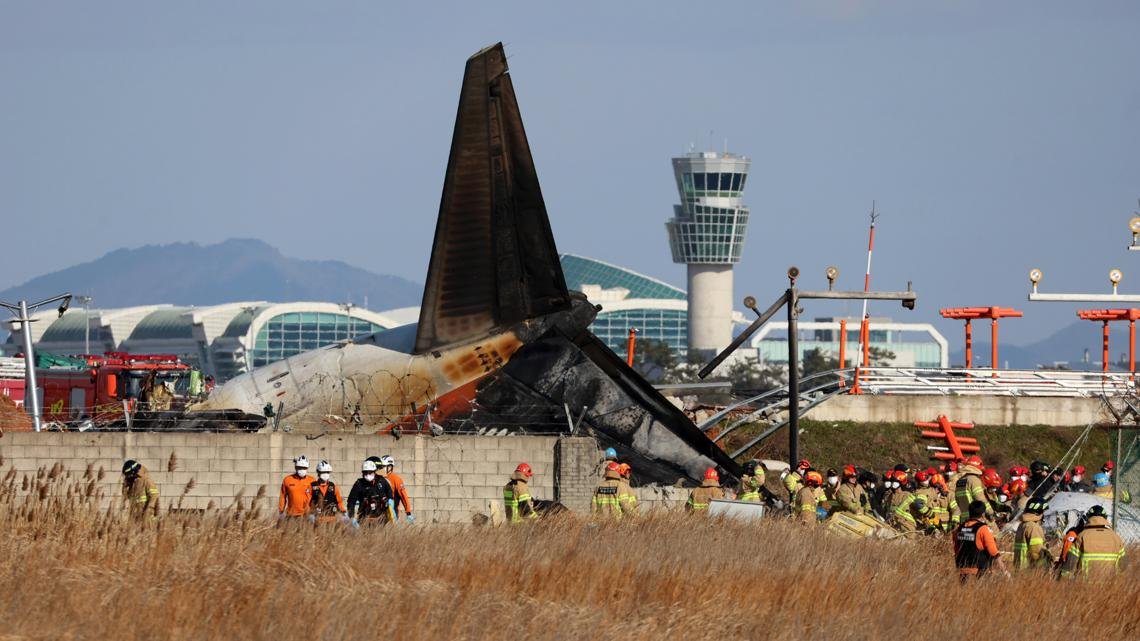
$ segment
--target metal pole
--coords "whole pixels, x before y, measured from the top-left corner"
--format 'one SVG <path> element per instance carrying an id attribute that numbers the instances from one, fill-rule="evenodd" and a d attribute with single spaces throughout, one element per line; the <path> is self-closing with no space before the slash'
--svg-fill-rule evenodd
<path id="1" fill-rule="evenodd" d="M 1117 526 L 1117 514 L 1119 503 L 1119 487 L 1122 474 L 1117 474 L 1115 479 L 1113 479 L 1113 503 L 1112 526 L 1115 530 Z M 1120 465 L 1124 464 L 1121 459 L 1122 453 L 1122 432 L 1121 425 L 1117 425 L 1117 433 L 1116 454 L 1114 460 Z"/>
<path id="2" fill-rule="evenodd" d="M 991 368 L 996 371 L 1000 368 L 998 345 L 999 327 L 997 318 L 993 318 L 991 321 Z"/>
<path id="3" fill-rule="evenodd" d="M 1105 373 L 1109 371 L 1109 340 L 1110 334 L 1109 321 L 1105 320 L 1103 324 L 1102 353 L 1102 369 Z"/>
<path id="4" fill-rule="evenodd" d="M 787 290 L 786 297 L 788 301 L 787 317 L 788 321 L 788 363 L 789 367 L 788 398 L 789 459 L 790 467 L 794 468 L 798 460 L 798 424 L 799 414 L 798 399 L 799 395 L 798 366 L 798 335 L 797 291 L 794 286 Z"/>
<path id="5" fill-rule="evenodd" d="M 31 415 L 35 432 L 41 432 L 41 413 L 39 396 L 37 394 L 37 388 L 34 353 L 32 340 L 30 320 L 26 300 L 19 301 L 20 318 L 24 347 L 26 372 L 25 377 L 25 404 L 29 414 Z"/>
<path id="6" fill-rule="evenodd" d="M 91 354 L 89 343 L 89 331 L 90 327 L 89 306 L 91 299 L 88 295 L 83 297 L 84 306 L 85 328 L 85 343 L 84 356 Z"/>
<path id="7" fill-rule="evenodd" d="M 845 369 L 846 365 L 847 322 L 846 319 L 840 319 L 839 355 L 839 361 L 838 368 L 841 370 Z M 839 376 L 839 387 L 845 387 L 845 376 L 841 373 Z"/>
<path id="8" fill-rule="evenodd" d="M 1130 380 L 1134 380 L 1135 368 L 1135 355 L 1136 341 L 1135 320 L 1130 320 L 1129 325 L 1129 371 L 1134 376 L 1130 376 Z"/>
<path id="9" fill-rule="evenodd" d="M 972 327 L 970 319 L 965 319 L 965 368 L 969 370 L 972 366 Z"/>

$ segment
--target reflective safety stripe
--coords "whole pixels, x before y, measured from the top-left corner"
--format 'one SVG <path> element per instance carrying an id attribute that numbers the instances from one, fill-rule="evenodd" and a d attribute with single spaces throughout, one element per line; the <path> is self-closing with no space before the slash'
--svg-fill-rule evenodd
<path id="1" fill-rule="evenodd" d="M 741 501 L 752 502 L 758 502 L 761 494 L 757 491 L 750 491 L 742 494 L 738 496 L 737 500 Z"/>

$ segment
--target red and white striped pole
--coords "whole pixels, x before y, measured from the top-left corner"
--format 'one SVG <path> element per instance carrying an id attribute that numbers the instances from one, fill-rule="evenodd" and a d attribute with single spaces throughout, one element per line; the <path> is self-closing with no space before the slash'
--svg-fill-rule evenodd
<path id="1" fill-rule="evenodd" d="M 862 368 L 869 367 L 869 328 L 868 301 L 865 297 L 863 302 L 861 328 L 860 326 L 859 352 L 862 356 Z M 875 225 L 878 215 L 875 210 L 875 202 L 873 201 L 872 211 L 870 215 L 870 227 L 864 289 L 864 294 L 869 292 L 873 248 Z M 852 393 L 861 394 L 859 366 L 857 364 L 855 375 L 855 383 L 852 389 Z"/>

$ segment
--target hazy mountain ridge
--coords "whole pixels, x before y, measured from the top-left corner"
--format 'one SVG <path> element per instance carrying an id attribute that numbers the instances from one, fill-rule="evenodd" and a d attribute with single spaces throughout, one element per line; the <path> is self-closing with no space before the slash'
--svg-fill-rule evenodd
<path id="1" fill-rule="evenodd" d="M 231 239 L 216 244 L 178 243 L 114 250 L 97 259 L 36 277 L 20 285 L 0 291 L 3 300 L 36 299 L 63 292 L 94 295 L 93 308 L 107 308 L 164 303 L 201 306 L 246 300 L 350 302 L 381 310 L 420 304 L 422 285 L 392 275 L 380 275 L 334 260 L 304 260 L 287 257 L 265 242 L 254 239 Z"/>

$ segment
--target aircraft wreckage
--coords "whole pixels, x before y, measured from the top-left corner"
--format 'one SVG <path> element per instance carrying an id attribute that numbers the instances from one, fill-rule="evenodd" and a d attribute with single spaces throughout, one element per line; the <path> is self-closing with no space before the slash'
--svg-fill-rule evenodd
<path id="1" fill-rule="evenodd" d="M 579 293 L 567 289 L 501 42 L 477 53 L 467 60 L 419 322 L 301 354 L 248 372 L 215 389 L 209 399 L 194 407 L 184 419 L 226 411 L 261 415 L 266 405 L 281 408 L 276 420 L 304 432 L 327 430 L 321 421 L 330 415 L 367 417 L 366 424 L 381 426 L 380 432 L 434 429 L 470 431 L 486 415 L 484 427 L 496 428 L 495 417 L 524 433 L 526 424 L 564 423 L 567 408 L 587 408 L 579 429 L 618 451 L 637 468 L 641 480 L 672 483 L 682 478 L 697 480 L 709 465 L 737 477 L 740 468 L 693 423 L 587 329 L 599 309 Z M 430 408 L 430 422 L 416 417 Z"/>

